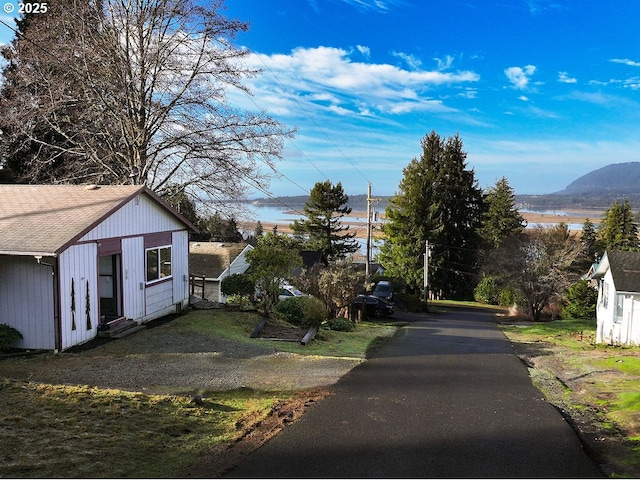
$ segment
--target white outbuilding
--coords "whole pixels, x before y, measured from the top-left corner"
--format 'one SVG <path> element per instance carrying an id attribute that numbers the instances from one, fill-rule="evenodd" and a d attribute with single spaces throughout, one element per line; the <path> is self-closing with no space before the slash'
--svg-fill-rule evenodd
<path id="1" fill-rule="evenodd" d="M 93 339 L 110 323 L 124 319 L 140 324 L 182 310 L 189 302 L 188 237 L 192 224 L 145 186 L 19 185 L 0 185 L 0 323 L 15 327 L 25 338 L 14 345 L 19 348 L 61 351 Z"/>
<path id="2" fill-rule="evenodd" d="M 597 324 L 596 343 L 604 343 L 614 345 L 640 345 L 640 252 L 614 251 L 607 251 L 590 277 L 598 282 L 598 297 L 596 309 Z"/>

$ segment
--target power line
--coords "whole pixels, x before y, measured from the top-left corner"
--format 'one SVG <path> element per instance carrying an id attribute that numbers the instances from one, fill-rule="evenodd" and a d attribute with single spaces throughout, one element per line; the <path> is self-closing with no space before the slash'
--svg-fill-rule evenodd
<path id="1" fill-rule="evenodd" d="M 364 179 L 368 183 L 372 183 L 353 162 L 344 153 L 331 137 L 326 132 L 318 123 L 315 118 L 311 115 L 305 107 L 289 90 L 272 70 L 264 60 L 260 54 L 255 53 L 256 56 L 279 85 L 288 93 L 290 97 L 300 108 L 319 130 L 347 161 Z"/>

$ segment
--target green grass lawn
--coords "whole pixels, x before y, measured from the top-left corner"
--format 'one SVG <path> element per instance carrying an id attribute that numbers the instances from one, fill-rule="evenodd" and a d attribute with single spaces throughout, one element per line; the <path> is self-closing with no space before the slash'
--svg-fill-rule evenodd
<path id="1" fill-rule="evenodd" d="M 621 432 L 628 442 L 625 449 L 614 452 L 619 456 L 611 460 L 621 468 L 632 468 L 634 473 L 640 471 L 640 349 L 636 347 L 616 347 L 595 344 L 596 320 L 567 319 L 524 326 L 502 324 L 501 328 L 518 352 L 525 352 L 532 356 L 541 355 L 552 355 L 562 359 L 563 364 L 567 365 L 575 378 L 584 378 L 584 383 L 580 387 L 571 389 L 565 385 L 564 399 L 573 403 L 571 407 L 578 410 L 597 405 L 602 415 L 601 426 Z M 544 374 L 549 372 L 538 372 L 535 374 Z"/>
<path id="2" fill-rule="evenodd" d="M 183 395 L 157 395 L 76 385 L 56 385 L 12 381 L 0 378 L 0 477 L 50 477 L 125 478 L 171 477 L 182 468 L 190 464 L 209 448 L 235 439 L 243 433 L 243 425 L 255 423 L 266 417 L 276 403 L 292 397 L 296 393 L 287 391 L 267 392 L 242 389 L 229 391 L 201 392 L 205 404 L 200 406 L 190 403 L 190 397 Z M 305 346 L 295 342 L 271 342 L 275 349 L 304 355 L 337 356 L 365 359 L 369 350 L 396 331 L 397 324 L 362 322 L 351 332 L 320 331 L 316 340 Z M 186 331 L 217 336 L 240 342 L 260 343 L 266 340 L 249 338 L 260 318 L 254 313 L 197 310 L 187 313 L 164 326 L 177 332 Z M 124 346 L 124 342 L 109 344 Z"/>
<path id="3" fill-rule="evenodd" d="M 188 397 L 147 394 L 89 387 L 39 384 L 21 384 L 0 379 L 1 404 L 0 425 L 0 477 L 43 477 L 47 478 L 66 477 L 107 478 L 172 477 L 178 469 L 188 465 L 208 448 L 237 437 L 241 432 L 237 427 L 245 417 L 254 421 L 264 417 L 277 401 L 287 397 L 286 392 L 268 394 L 247 390 L 208 393 L 206 402 L 201 406 L 193 405 Z"/>
<path id="4" fill-rule="evenodd" d="M 281 351 L 303 355 L 333 356 L 355 358 L 366 358 L 368 351 L 380 341 L 393 335 L 400 324 L 390 318 L 385 320 L 371 322 L 367 321 L 358 323 L 355 329 L 350 332 L 343 332 L 333 331 L 321 328 L 313 341 L 306 346 L 296 342 L 279 342 L 276 346 Z M 228 312 L 224 310 L 190 312 L 178 322 L 171 323 L 173 328 L 213 335 L 236 341 L 264 345 L 265 339 L 249 338 L 261 318 L 258 314 L 241 312 Z"/>

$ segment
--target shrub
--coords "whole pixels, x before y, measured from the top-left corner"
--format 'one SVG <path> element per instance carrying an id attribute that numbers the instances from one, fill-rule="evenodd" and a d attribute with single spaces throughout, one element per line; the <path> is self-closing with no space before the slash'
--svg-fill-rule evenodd
<path id="1" fill-rule="evenodd" d="M 318 327 L 328 318 L 328 310 L 322 301 L 314 297 L 299 297 L 303 299 L 302 303 L 304 315 L 303 322 L 303 326 L 308 327 Z"/>
<path id="2" fill-rule="evenodd" d="M 514 305 L 523 306 L 525 302 L 523 295 L 519 291 L 512 288 L 507 288 L 499 292 L 499 305 L 503 306 L 510 307 Z"/>
<path id="3" fill-rule="evenodd" d="M 243 310 L 247 310 L 253 308 L 253 304 L 247 295 L 232 294 L 227 297 L 227 305 L 237 305 Z"/>
<path id="4" fill-rule="evenodd" d="M 221 291 L 225 296 L 238 295 L 242 295 L 247 296 L 255 293 L 255 283 L 250 278 L 250 277 L 244 274 L 234 274 L 224 278 L 221 283 Z"/>
<path id="5" fill-rule="evenodd" d="M 568 303 L 562 310 L 562 318 L 588 319 L 592 319 L 596 317 L 596 313 L 597 291 L 589 285 L 586 280 L 580 280 L 569 287 L 566 298 Z"/>
<path id="6" fill-rule="evenodd" d="M 347 332 L 354 330 L 355 326 L 352 321 L 343 317 L 337 317 L 328 320 L 326 326 L 328 329 L 336 331 Z"/>
<path id="7" fill-rule="evenodd" d="M 278 302 L 275 306 L 273 312 L 274 316 L 279 319 L 298 326 L 303 325 L 304 316 L 303 303 L 305 297 L 293 297 Z"/>
<path id="8" fill-rule="evenodd" d="M 314 297 L 304 296 L 300 297 L 294 297 L 283 300 L 277 303 L 274 309 L 274 315 L 279 319 L 297 326 L 308 327 L 314 326 L 318 328 L 327 317 L 327 310 L 322 301 Z"/>
<path id="9" fill-rule="evenodd" d="M 500 291 L 495 277 L 491 276 L 484 276 L 474 290 L 474 298 L 477 302 L 494 305 L 498 304 L 500 299 Z"/>
<path id="10" fill-rule="evenodd" d="M 12 327 L 6 324 L 0 324 L 0 350 L 5 350 L 10 348 L 13 343 L 19 340 L 23 339 L 23 335 L 19 331 Z"/>

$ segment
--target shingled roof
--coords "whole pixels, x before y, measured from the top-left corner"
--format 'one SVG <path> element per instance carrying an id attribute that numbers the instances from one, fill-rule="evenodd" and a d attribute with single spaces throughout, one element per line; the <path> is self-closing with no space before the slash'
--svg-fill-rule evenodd
<path id="1" fill-rule="evenodd" d="M 31 255 L 54 256 L 58 254 L 72 242 L 86 233 L 130 200 L 141 193 L 146 193 L 168 209 L 164 202 L 146 187 L 138 185 L 106 186 L 60 185 L 0 185 L 0 254 L 9 255 Z M 188 226 L 188 221 L 181 218 Z M 171 212 L 180 217 L 177 212 Z"/>
<path id="2" fill-rule="evenodd" d="M 248 244 L 244 243 L 199 242 L 190 242 L 189 265 L 189 270 L 191 274 L 215 279 L 219 277 L 242 252 Z"/>
<path id="3" fill-rule="evenodd" d="M 613 279 L 615 287 L 618 292 L 640 292 L 640 252 L 616 251 L 607 251 L 601 261 L 593 277 L 600 278 L 605 274 L 607 269 L 610 269 Z"/>

